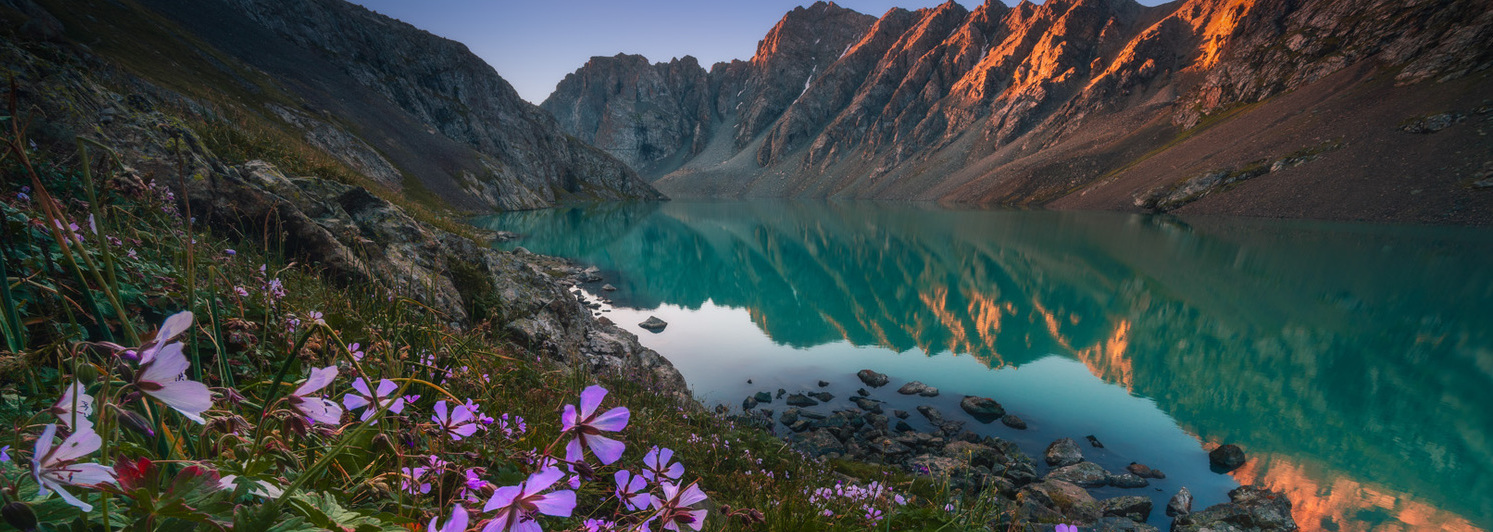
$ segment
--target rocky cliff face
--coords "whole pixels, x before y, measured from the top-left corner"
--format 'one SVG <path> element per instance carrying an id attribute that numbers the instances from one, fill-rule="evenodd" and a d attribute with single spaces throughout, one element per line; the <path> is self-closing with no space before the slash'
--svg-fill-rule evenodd
<path id="1" fill-rule="evenodd" d="M 1396 144 L 1399 123 L 1445 112 L 1471 117 L 1493 89 L 1493 5 L 1473 0 L 1424 1 L 1412 0 L 1182 0 L 1149 8 L 1128 0 L 1055 0 L 1011 6 L 992 0 L 970 11 L 953 2 L 917 11 L 893 9 L 874 21 L 825 2 L 789 13 L 767 37 L 752 60 L 720 64 L 704 74 L 716 112 L 689 142 L 689 156 L 655 184 L 674 195 L 836 197 L 941 200 L 1135 209 L 1157 207 L 1147 200 L 1199 175 L 1285 160 L 1339 138 L 1342 152 L 1323 159 L 1357 159 Z M 1454 148 L 1410 147 L 1396 173 L 1431 164 L 1445 165 L 1439 179 L 1425 172 L 1414 185 L 1395 184 L 1387 172 L 1373 180 L 1392 189 L 1363 190 L 1354 207 L 1321 216 L 1488 223 L 1466 217 L 1468 204 L 1493 206 L 1472 184 L 1488 177 L 1486 125 L 1468 124 L 1441 137 L 1457 137 Z M 1236 206 L 1256 194 L 1283 196 L 1283 187 L 1235 192 L 1232 183 L 1204 189 L 1218 200 L 1171 205 L 1167 209 L 1218 210 L 1225 202 L 1252 214 L 1300 215 L 1277 206 Z M 634 105 L 630 99 L 560 88 L 545 105 L 580 115 Z M 1351 113 L 1349 99 L 1396 102 L 1347 135 L 1319 114 L 1330 101 Z M 1192 158 L 1176 154 L 1177 163 L 1146 178 L 1131 175 L 1138 164 L 1171 151 L 1193 138 Z M 1413 211 L 1393 208 L 1398 192 L 1437 190 L 1415 199 L 1435 207 Z M 1238 142 L 1215 131 L 1220 124 L 1231 124 L 1255 142 Z M 572 77 L 598 77 L 602 68 L 595 60 Z M 598 138 L 618 138 L 606 125 L 586 132 Z M 1305 90 L 1321 96 L 1312 101 L 1285 102 Z M 611 93 L 638 93 L 621 77 Z M 702 113 L 690 112 L 691 124 L 706 123 Z M 1341 175 L 1325 187 L 1349 187 Z M 634 58 L 635 69 L 660 69 Z M 700 86 L 695 70 L 688 86 Z M 1266 113 L 1289 118 L 1265 120 Z"/>
<path id="2" fill-rule="evenodd" d="M 231 113 L 252 114 L 323 151 L 359 173 L 406 194 L 434 194 L 453 206 L 473 210 L 538 208 L 563 202 L 662 197 L 624 164 L 564 132 L 549 114 L 522 100 L 502 77 L 463 46 L 341 0 L 319 0 L 289 3 L 265 0 L 141 0 L 138 4 L 95 1 L 61 3 L 44 0 L 39 3 L 62 20 L 69 36 L 96 47 L 97 52 L 152 82 L 228 108 Z"/>

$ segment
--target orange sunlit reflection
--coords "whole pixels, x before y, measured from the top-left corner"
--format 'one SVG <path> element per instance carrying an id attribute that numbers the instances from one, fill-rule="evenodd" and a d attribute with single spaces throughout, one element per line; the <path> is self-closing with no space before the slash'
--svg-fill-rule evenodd
<path id="1" fill-rule="evenodd" d="M 1396 493 L 1384 487 L 1357 481 L 1339 472 L 1325 470 L 1320 466 L 1295 461 L 1290 457 L 1279 455 L 1267 455 L 1252 459 L 1231 474 L 1242 484 L 1256 484 L 1284 493 L 1291 502 L 1293 517 L 1302 530 L 1336 530 L 1346 532 L 1379 532 L 1425 530 L 1439 530 L 1453 532 L 1475 532 L 1483 530 L 1461 516 L 1436 508 L 1409 495 Z M 1393 519 L 1384 523 L 1368 524 L 1356 516 L 1366 512 L 1381 514 Z"/>

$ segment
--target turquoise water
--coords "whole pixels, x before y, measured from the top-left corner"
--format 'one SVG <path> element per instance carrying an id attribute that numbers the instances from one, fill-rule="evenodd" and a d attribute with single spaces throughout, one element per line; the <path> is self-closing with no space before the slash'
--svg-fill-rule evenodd
<path id="1" fill-rule="evenodd" d="M 894 385 L 873 392 L 903 409 L 930 403 L 952 419 L 967 419 L 956 404 L 962 394 L 991 396 L 1031 424 L 1027 432 L 970 421 L 969 428 L 1015 441 L 1035 456 L 1054 438 L 1096 435 L 1106 448 L 1083 447 L 1088 458 L 1116 472 L 1133 460 L 1164 469 L 1169 477 L 1143 490 L 1159 502 L 1150 522 L 1165 529 L 1164 500 L 1184 484 L 1198 497 L 1195 508 L 1225 500 L 1228 488 L 1256 482 L 1288 492 L 1299 524 L 1306 530 L 1489 529 L 1493 523 L 1493 231 L 1481 229 L 1029 211 L 959 211 L 907 204 L 778 202 L 621 204 L 505 214 L 478 223 L 526 236 L 516 245 L 598 266 L 615 293 L 589 283 L 583 289 L 613 299 L 605 314 L 674 362 L 703 400 L 734 405 L 755 390 L 807 391 L 822 379 L 841 404 L 860 385 L 852 373 L 866 367 L 892 375 Z M 1220 475 L 1207 469 L 1206 450 L 1220 443 L 1238 443 L 1251 459 L 1242 469 Z M 942 388 L 941 397 L 912 401 L 890 390 L 910 379 Z M 661 334 L 634 326 L 651 314 L 671 323 Z"/>

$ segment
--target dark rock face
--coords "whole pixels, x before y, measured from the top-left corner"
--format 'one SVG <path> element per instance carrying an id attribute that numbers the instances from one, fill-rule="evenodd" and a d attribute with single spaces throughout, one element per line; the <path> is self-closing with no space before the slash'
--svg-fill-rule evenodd
<path id="1" fill-rule="evenodd" d="M 1246 460 L 1245 454 L 1242 449 L 1235 445 L 1231 444 L 1225 444 L 1215 449 L 1209 453 L 1210 464 L 1215 468 L 1222 471 L 1231 471 L 1243 465 Z"/>
<path id="2" fill-rule="evenodd" d="M 1049 466 L 1058 467 L 1062 467 L 1076 464 L 1084 460 L 1082 453 L 1077 444 L 1071 438 L 1062 438 L 1051 443 L 1047 448 L 1044 454 L 1045 461 Z"/>
<path id="3" fill-rule="evenodd" d="M 1173 520 L 1172 532 L 1199 532 L 1209 530 L 1240 530 L 1264 532 L 1290 531 L 1298 529 L 1290 513 L 1291 504 L 1283 494 L 1252 486 L 1242 486 L 1229 492 L 1231 502 L 1215 505 L 1201 511 L 1179 515 Z"/>
<path id="4" fill-rule="evenodd" d="M 704 149 L 714 117 L 714 105 L 706 73 L 695 58 L 688 56 L 665 63 L 651 64 L 643 56 L 619 54 L 613 57 L 594 57 L 582 68 L 564 78 L 540 107 L 554 115 L 561 127 L 622 161 L 645 176 L 658 176 L 673 170 L 681 163 Z"/>
<path id="5" fill-rule="evenodd" d="M 857 372 L 857 377 L 868 386 L 875 388 L 883 386 L 889 383 L 890 379 L 887 375 L 868 369 L 864 369 Z"/>
<path id="6" fill-rule="evenodd" d="M 623 163 L 565 133 L 549 114 L 522 100 L 507 81 L 464 46 L 342 0 L 314 0 L 287 4 L 271 0 L 149 0 L 141 4 L 177 20 L 211 45 L 276 79 L 287 93 L 304 99 L 303 111 L 284 107 L 274 108 L 282 120 L 304 131 L 307 140 L 356 169 L 398 189 L 407 175 L 457 206 L 486 210 L 539 208 L 575 200 L 658 199 L 663 198 Z"/>

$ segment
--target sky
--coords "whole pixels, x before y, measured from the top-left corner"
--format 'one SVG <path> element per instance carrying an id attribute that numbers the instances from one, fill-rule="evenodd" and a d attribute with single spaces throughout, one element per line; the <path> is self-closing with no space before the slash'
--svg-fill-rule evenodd
<path id="1" fill-rule="evenodd" d="M 619 53 L 640 54 L 657 63 L 692 54 L 707 70 L 712 63 L 752 57 L 758 41 L 789 11 L 798 6 L 813 4 L 812 0 L 667 0 L 644 2 L 618 0 L 350 0 L 382 14 L 396 18 L 437 35 L 462 42 L 499 72 L 526 100 L 537 104 L 545 99 L 564 76 L 576 70 L 593 56 L 612 56 Z M 838 5 L 877 17 L 893 7 L 913 9 L 938 5 L 940 0 L 836 0 Z M 958 1 L 970 10 L 982 3 L 975 0 Z M 1156 5 L 1162 0 L 1140 0 L 1145 5 Z"/>

